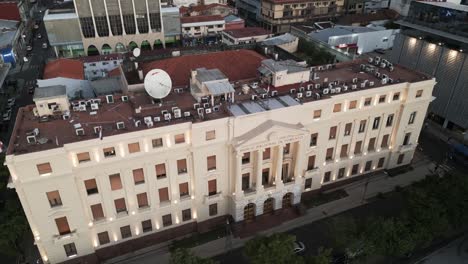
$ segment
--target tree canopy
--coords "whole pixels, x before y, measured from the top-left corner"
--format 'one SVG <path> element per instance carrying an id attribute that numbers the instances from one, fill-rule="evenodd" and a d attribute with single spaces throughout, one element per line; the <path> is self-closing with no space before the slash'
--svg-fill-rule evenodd
<path id="1" fill-rule="evenodd" d="M 272 263 L 281 264 L 298 264 L 303 263 L 302 259 L 294 253 L 293 248 L 293 244 L 295 240 L 295 237 L 284 233 L 277 233 L 267 237 L 263 236 L 257 237 L 247 242 L 244 249 L 244 253 L 249 259 L 251 264 L 268 264 Z"/>

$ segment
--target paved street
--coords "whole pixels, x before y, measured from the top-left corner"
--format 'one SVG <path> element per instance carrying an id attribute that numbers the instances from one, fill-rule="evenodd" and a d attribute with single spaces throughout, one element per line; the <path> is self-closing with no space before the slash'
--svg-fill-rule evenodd
<path id="1" fill-rule="evenodd" d="M 454 241 L 448 245 L 438 250 L 418 261 L 417 264 L 448 264 L 446 263 L 455 264 L 464 264 L 468 263 L 468 235 L 458 239 Z"/>

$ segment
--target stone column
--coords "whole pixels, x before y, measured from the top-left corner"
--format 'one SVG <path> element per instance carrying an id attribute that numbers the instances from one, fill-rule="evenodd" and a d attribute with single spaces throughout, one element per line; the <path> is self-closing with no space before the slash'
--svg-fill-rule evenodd
<path id="1" fill-rule="evenodd" d="M 150 15 L 149 11 L 148 0 L 146 0 L 146 9 L 147 13 L 148 27 L 148 33 L 152 33 L 151 25 L 150 20 Z M 152 45 L 150 42 L 151 46 L 152 48 L 154 44 L 154 43 L 153 41 Z"/>
<path id="2" fill-rule="evenodd" d="M 302 167 L 305 154 L 303 153 L 302 152 L 303 147 L 301 143 L 303 142 L 299 141 L 295 143 L 297 144 L 297 146 L 294 159 L 295 160 L 294 177 L 295 183 L 299 183 L 299 182 L 303 175 L 301 175 Z"/>
<path id="3" fill-rule="evenodd" d="M 109 30 L 109 36 L 113 36 L 113 34 L 111 28 L 110 20 L 108 12 L 107 4 L 106 0 L 104 0 L 104 4 L 106 16 L 106 18 Z M 113 50 L 115 48 L 114 46 Z"/>
<path id="4" fill-rule="evenodd" d="M 278 145 L 277 148 L 276 168 L 275 183 L 276 186 L 283 186 L 283 183 L 281 178 L 283 159 L 283 152 L 284 146 L 282 145 Z"/>
<path id="5" fill-rule="evenodd" d="M 133 11 L 134 15 L 134 19 L 136 31 L 135 33 L 136 35 L 140 34 L 139 31 L 137 20 L 135 5 L 134 0 L 132 0 Z M 140 46 L 141 48 L 141 44 L 140 42 Z"/>
<path id="6" fill-rule="evenodd" d="M 263 154 L 263 149 L 259 149 L 261 150 L 257 150 L 257 156 L 256 154 L 257 159 L 256 168 L 256 189 L 257 193 L 263 190 L 262 179 L 262 172 Z"/>
<path id="7" fill-rule="evenodd" d="M 242 172 L 242 154 L 240 153 L 236 153 L 235 159 L 236 159 L 235 165 L 236 163 L 235 172 L 235 193 L 236 197 L 240 197 L 242 193 L 242 180 L 241 176 Z"/>
<path id="8" fill-rule="evenodd" d="M 123 17 L 122 11 L 121 4 L 120 0 L 118 0 L 119 7 L 119 11 L 121 20 L 122 28 L 122 35 L 126 35 L 125 26 L 124 22 Z M 127 47 L 127 43 L 124 44 L 124 43 L 122 44 L 126 45 L 124 46 Z"/>
<path id="9" fill-rule="evenodd" d="M 92 19 L 95 32 L 95 38 L 99 37 L 98 31 L 97 30 L 96 23 L 94 15 L 94 13 L 92 5 L 91 0 L 88 0 L 88 1 L 90 7 L 91 15 Z"/>

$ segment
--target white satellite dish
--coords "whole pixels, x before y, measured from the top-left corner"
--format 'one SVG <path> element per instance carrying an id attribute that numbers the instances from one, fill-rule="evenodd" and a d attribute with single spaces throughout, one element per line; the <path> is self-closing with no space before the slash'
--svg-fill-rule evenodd
<path id="1" fill-rule="evenodd" d="M 172 88 L 172 82 L 170 77 L 166 71 L 159 69 L 153 69 L 146 74 L 144 81 L 144 86 L 147 93 L 152 97 L 156 99 L 161 99 L 167 96 L 170 92 Z"/>
<path id="2" fill-rule="evenodd" d="M 141 54 L 141 49 L 139 48 L 135 48 L 133 51 L 133 56 L 135 57 L 139 57 Z"/>

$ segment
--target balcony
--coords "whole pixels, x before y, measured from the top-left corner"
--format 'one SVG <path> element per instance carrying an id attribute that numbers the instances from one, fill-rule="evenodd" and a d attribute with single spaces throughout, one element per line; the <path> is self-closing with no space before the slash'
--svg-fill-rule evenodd
<path id="1" fill-rule="evenodd" d="M 256 194 L 256 189 L 253 187 L 249 187 L 251 188 L 248 188 L 244 190 L 243 189 L 244 196 L 250 196 Z"/>
<path id="2" fill-rule="evenodd" d="M 76 229 L 74 230 L 72 230 L 67 233 L 59 234 L 54 235 L 53 238 L 55 243 L 59 242 L 60 241 L 70 239 L 76 237 L 77 235 Z"/>
<path id="3" fill-rule="evenodd" d="M 404 145 L 401 145 L 399 148 L 399 152 L 404 152 L 410 150 L 414 148 L 414 144 L 408 144 Z"/>
<path id="4" fill-rule="evenodd" d="M 222 197 L 222 192 L 216 192 L 218 193 L 209 194 L 204 196 L 204 203 L 217 201 L 221 200 L 223 196 Z"/>

